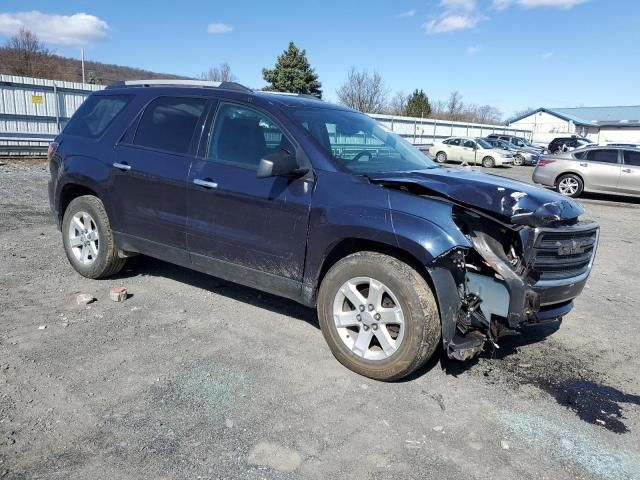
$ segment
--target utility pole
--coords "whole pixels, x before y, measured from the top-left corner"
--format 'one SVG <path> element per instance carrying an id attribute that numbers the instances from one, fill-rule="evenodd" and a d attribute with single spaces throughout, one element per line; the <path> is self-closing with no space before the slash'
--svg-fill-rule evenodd
<path id="1" fill-rule="evenodd" d="M 86 83 L 85 80 L 85 72 L 84 53 L 84 49 L 85 48 L 81 47 L 81 58 L 82 76 L 82 82 L 83 84 Z"/>

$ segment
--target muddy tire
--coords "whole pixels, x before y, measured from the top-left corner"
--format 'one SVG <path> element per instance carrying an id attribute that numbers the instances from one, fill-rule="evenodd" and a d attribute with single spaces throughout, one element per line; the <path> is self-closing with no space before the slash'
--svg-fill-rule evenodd
<path id="1" fill-rule="evenodd" d="M 62 235 L 65 252 L 69 261 L 75 270 L 85 277 L 95 279 L 108 277 L 116 274 L 123 268 L 126 260 L 119 257 L 106 211 L 101 200 L 94 196 L 86 195 L 74 199 L 68 206 L 64 214 L 62 226 Z"/>
<path id="2" fill-rule="evenodd" d="M 405 377 L 423 365 L 435 352 L 441 340 L 441 325 L 437 305 L 431 289 L 420 273 L 410 266 L 391 256 L 374 252 L 359 252 L 348 256 L 338 262 L 328 271 L 321 284 L 318 299 L 318 317 L 323 335 L 336 359 L 346 367 L 364 376 L 378 380 L 391 381 Z"/>
<path id="3" fill-rule="evenodd" d="M 487 156 L 488 157 L 484 157 L 482 161 L 482 166 L 486 168 L 494 168 L 495 166 L 495 161 L 493 157 Z"/>

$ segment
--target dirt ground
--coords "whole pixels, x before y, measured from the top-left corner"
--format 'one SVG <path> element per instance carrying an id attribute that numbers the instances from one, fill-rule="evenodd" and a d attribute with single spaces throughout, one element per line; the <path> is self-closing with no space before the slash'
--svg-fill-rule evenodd
<path id="1" fill-rule="evenodd" d="M 360 377 L 338 364 L 325 344 L 313 311 L 288 301 L 146 257 L 133 258 L 119 277 L 98 282 L 79 277 L 66 262 L 58 232 L 48 215 L 46 166 L 33 163 L 0 167 L 0 479 L 194 479 L 243 478 L 380 479 L 438 478 L 505 479 L 640 479 L 640 382 L 638 353 L 639 261 L 636 249 L 640 244 L 640 203 L 619 198 L 589 197 L 584 202 L 588 215 L 601 223 L 602 235 L 595 268 L 586 290 L 557 332 L 541 329 L 501 340 L 499 349 L 465 365 L 436 357 L 426 368 L 404 382 L 385 384 Z M 109 288 L 124 285 L 132 295 L 124 304 L 109 301 Z M 530 178 L 530 166 L 496 172 L 521 179 Z M 91 293 L 98 301 L 79 307 L 77 294 Z"/>

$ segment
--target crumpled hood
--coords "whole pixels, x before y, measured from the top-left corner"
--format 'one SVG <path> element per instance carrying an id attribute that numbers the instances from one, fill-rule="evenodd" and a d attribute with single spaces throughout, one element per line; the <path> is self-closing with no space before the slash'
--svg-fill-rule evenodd
<path id="1" fill-rule="evenodd" d="M 372 173 L 366 176 L 374 183 L 398 186 L 407 185 L 415 185 L 426 189 L 425 194 L 440 196 L 498 217 L 513 224 L 536 226 L 545 226 L 554 222 L 576 220 L 585 210 L 575 201 L 545 189 L 495 175 L 460 169 L 441 167 L 413 172 Z"/>

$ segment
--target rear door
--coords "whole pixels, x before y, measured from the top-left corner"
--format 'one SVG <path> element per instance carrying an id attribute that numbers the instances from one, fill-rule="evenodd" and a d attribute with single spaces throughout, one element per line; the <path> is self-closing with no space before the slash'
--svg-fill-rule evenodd
<path id="1" fill-rule="evenodd" d="M 619 188 L 620 193 L 640 195 L 640 151 L 632 150 L 623 150 L 623 164 L 620 177 Z"/>
<path id="2" fill-rule="evenodd" d="M 154 254 L 149 248 L 160 244 L 184 251 L 186 247 L 186 188 L 189 168 L 197 142 L 196 129 L 203 120 L 208 99 L 196 97 L 162 96 L 154 99 L 146 106 L 136 125 L 132 126 L 133 131 L 127 132 L 124 141 L 115 146 L 111 197 L 123 246 Z M 160 251 L 172 252 L 159 247 Z"/>
<path id="3" fill-rule="evenodd" d="M 188 198 L 189 220 L 187 234 L 187 244 L 193 264 L 221 277 L 284 295 L 294 296 L 302 280 L 309 213 L 313 183 L 308 179 L 284 177 L 256 178 L 259 161 L 267 155 L 285 149 L 293 155 L 302 153 L 280 126 L 269 114 L 243 104 L 223 102 L 218 106 L 213 126 L 203 141 L 202 156 L 193 161 L 189 175 Z"/>
<path id="4" fill-rule="evenodd" d="M 584 156 L 585 161 L 579 161 L 579 165 L 584 173 L 586 188 L 590 189 L 613 192 L 618 192 L 618 184 L 621 173 L 621 167 L 618 149 L 594 149 L 586 152 Z"/>

